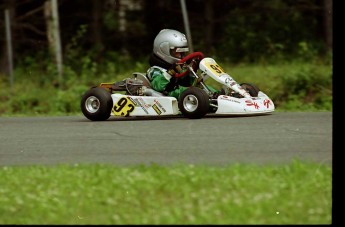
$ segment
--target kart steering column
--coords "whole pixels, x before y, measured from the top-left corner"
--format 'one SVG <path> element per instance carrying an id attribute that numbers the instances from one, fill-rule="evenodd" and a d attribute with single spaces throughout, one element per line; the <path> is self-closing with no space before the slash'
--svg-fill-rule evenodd
<path id="1" fill-rule="evenodd" d="M 212 93 L 212 92 L 205 84 L 202 80 L 199 82 L 201 84 L 203 88 L 208 94 L 209 95 L 213 94 Z M 193 67 L 192 66 L 188 66 L 189 71 L 192 72 L 192 73 L 197 80 L 201 79 L 200 78 L 194 71 Z"/>

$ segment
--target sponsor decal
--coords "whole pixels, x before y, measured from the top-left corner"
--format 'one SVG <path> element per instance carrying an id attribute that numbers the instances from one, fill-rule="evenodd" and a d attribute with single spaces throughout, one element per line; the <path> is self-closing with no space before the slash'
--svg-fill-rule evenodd
<path id="1" fill-rule="evenodd" d="M 162 112 L 156 104 L 155 104 L 153 105 L 152 106 L 152 107 L 159 116 Z"/>
<path id="2" fill-rule="evenodd" d="M 151 105 L 146 103 L 145 102 L 142 98 L 137 98 L 137 99 L 141 106 L 147 109 L 151 107 Z"/>
<path id="3" fill-rule="evenodd" d="M 159 103 L 157 99 L 154 99 L 154 102 L 160 109 L 161 110 L 164 112 L 166 112 L 166 109 Z"/>
<path id="4" fill-rule="evenodd" d="M 146 114 L 150 114 L 149 113 L 147 109 L 152 106 L 147 104 L 146 104 L 142 98 L 136 98 L 136 100 L 135 98 L 136 102 L 138 105 L 139 106 L 143 109 Z"/>
<path id="5" fill-rule="evenodd" d="M 265 99 L 264 102 L 263 102 L 267 109 L 268 107 L 269 109 L 269 107 L 271 103 L 271 101 L 267 99 Z"/>
<path id="6" fill-rule="evenodd" d="M 230 84 L 231 81 L 230 78 L 226 78 L 225 81 L 226 84 Z"/>
<path id="7" fill-rule="evenodd" d="M 241 102 L 228 96 L 220 96 L 218 97 L 222 100 L 224 100 L 236 103 L 240 104 Z"/>
<path id="8" fill-rule="evenodd" d="M 247 100 L 245 101 L 247 106 L 254 106 L 255 109 L 259 109 L 259 105 L 255 102 L 252 102 L 251 100 Z"/>
<path id="9" fill-rule="evenodd" d="M 129 98 L 135 106 L 140 106 L 137 102 L 136 100 L 129 96 L 126 97 Z"/>

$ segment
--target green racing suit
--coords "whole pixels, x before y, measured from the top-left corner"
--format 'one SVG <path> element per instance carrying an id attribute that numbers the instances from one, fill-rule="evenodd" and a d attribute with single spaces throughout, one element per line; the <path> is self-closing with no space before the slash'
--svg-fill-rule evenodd
<path id="1" fill-rule="evenodd" d="M 166 69 L 157 66 L 153 66 L 148 69 L 147 73 L 147 77 L 148 77 L 151 83 L 152 88 L 155 90 L 164 94 L 164 93 L 168 96 L 174 97 L 177 99 L 179 98 L 180 94 L 190 86 L 192 86 L 195 80 L 196 79 L 188 74 L 180 78 L 175 78 L 170 75 L 167 71 Z M 212 92 L 218 92 L 213 87 L 207 86 Z"/>

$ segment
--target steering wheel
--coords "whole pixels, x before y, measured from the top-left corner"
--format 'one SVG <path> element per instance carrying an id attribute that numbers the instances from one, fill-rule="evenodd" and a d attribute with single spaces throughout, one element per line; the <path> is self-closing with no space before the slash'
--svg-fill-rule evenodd
<path id="1" fill-rule="evenodd" d="M 181 64 L 185 63 L 189 64 L 193 59 L 197 60 L 199 63 L 204 57 L 204 56 L 202 52 L 194 52 L 181 59 L 177 64 Z M 180 73 L 177 73 L 173 76 L 177 78 L 185 76 L 188 72 L 190 70 L 186 70 L 186 71 L 179 74 Z M 198 68 L 199 67 L 198 64 L 193 64 L 192 67 L 195 72 Z"/>

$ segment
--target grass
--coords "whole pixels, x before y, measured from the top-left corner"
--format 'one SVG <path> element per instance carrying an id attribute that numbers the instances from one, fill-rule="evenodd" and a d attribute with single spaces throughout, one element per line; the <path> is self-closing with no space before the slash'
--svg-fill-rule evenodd
<path id="1" fill-rule="evenodd" d="M 34 67 L 20 67 L 15 70 L 15 79 L 13 87 L 9 87 L 9 82 L 7 77 L 0 75 L 0 116 L 27 116 L 50 115 L 77 115 L 81 113 L 80 106 L 81 96 L 92 86 L 96 86 L 103 82 L 116 82 L 132 76 L 132 72 L 146 72 L 148 66 L 144 64 L 135 64 L 132 70 L 128 70 L 119 71 L 113 68 L 113 64 L 109 64 L 110 66 L 104 68 L 101 72 L 97 72 L 97 68 L 81 67 L 80 72 L 74 71 L 66 66 L 64 78 L 64 85 L 60 88 L 56 86 L 56 81 L 57 77 L 53 74 L 49 74 Z M 332 111 L 333 107 L 332 102 L 333 97 L 332 78 L 332 65 L 329 63 L 317 62 L 316 60 L 311 62 L 302 62 L 298 61 L 290 62 L 283 62 L 272 64 L 243 64 L 233 65 L 226 63 L 219 62 L 226 72 L 230 74 L 239 83 L 247 82 L 255 84 L 272 99 L 275 104 L 277 112 L 282 111 Z M 212 79 L 208 79 L 206 83 L 217 89 L 221 88 L 220 84 L 215 83 Z"/>
<path id="2" fill-rule="evenodd" d="M 311 163 L 303 163 L 295 160 L 289 164 L 281 165 L 269 165 L 265 166 L 236 164 L 220 167 L 178 164 L 174 166 L 165 167 L 156 165 L 144 166 L 120 167 L 102 164 L 92 165 L 25 166 L 0 167 L 0 224 L 328 224 L 332 223 L 332 170 L 330 166 Z"/>

